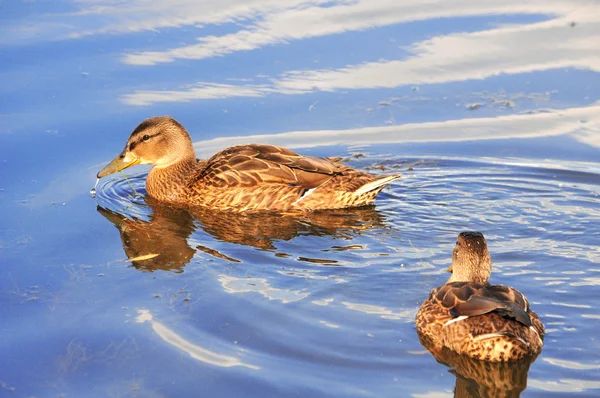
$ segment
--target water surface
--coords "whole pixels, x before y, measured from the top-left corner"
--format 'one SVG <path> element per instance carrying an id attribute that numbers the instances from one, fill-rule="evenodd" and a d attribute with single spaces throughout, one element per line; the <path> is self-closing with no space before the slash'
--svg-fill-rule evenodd
<path id="1" fill-rule="evenodd" d="M 46 3 L 16 2 L 1 5 L 0 172 L 0 396 L 150 397 L 169 396 L 454 396 L 597 396 L 600 392 L 598 289 L 600 282 L 600 84 L 597 45 L 600 41 L 600 8 L 591 1 L 502 2 L 274 1 L 173 2 L 89 0 Z M 288 146 L 303 154 L 344 157 L 346 164 L 376 173 L 403 173 L 370 207 L 285 217 L 277 215 L 235 215 L 200 209 L 190 211 L 163 205 L 145 197 L 143 166 L 101 180 L 96 198 L 88 197 L 98 169 L 120 152 L 130 132 L 145 117 L 168 113 L 187 126 L 199 156 L 206 157 L 229 145 L 253 141 Z M 419 343 L 412 319 L 430 290 L 444 282 L 456 236 L 463 229 L 484 232 L 494 263 L 493 281 L 523 290 L 547 327 L 544 351 L 534 360 L 507 365 L 480 365 L 443 352 L 432 355 Z"/>

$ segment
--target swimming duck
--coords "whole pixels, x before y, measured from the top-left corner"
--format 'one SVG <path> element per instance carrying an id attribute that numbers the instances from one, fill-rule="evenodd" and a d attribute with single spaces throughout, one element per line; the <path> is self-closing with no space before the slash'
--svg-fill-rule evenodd
<path id="1" fill-rule="evenodd" d="M 329 209 L 361 206 L 371 204 L 384 186 L 401 175 L 377 176 L 360 171 L 339 163 L 336 159 L 302 156 L 288 149 L 271 145 L 253 144 L 234 146 L 219 152 L 207 160 L 197 160 L 190 136 L 184 127 L 172 117 L 162 116 L 147 119 L 140 123 L 131 134 L 123 151 L 96 175 L 100 178 L 138 164 L 154 165 L 147 176 L 146 185 L 148 195 L 162 201 L 191 206 L 202 206 L 222 210 L 248 211 L 259 210 L 283 211 Z"/>
<path id="2" fill-rule="evenodd" d="M 532 311 L 525 296 L 514 288 L 501 285 L 491 285 L 488 281 L 491 274 L 492 265 L 485 238 L 480 232 L 461 232 L 458 237 L 452 256 L 451 277 L 444 285 L 433 290 L 416 315 L 416 325 L 418 334 L 436 346 L 445 347 L 458 353 L 482 360 L 498 362 L 517 360 L 524 357 L 537 354 L 541 351 L 543 344 L 544 327 L 537 314 Z"/>

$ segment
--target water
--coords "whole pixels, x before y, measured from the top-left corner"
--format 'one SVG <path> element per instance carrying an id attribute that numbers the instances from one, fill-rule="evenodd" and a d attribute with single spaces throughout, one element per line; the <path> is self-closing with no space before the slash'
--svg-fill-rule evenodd
<path id="1" fill-rule="evenodd" d="M 586 1 L 502 2 L 345 2 L 175 2 L 165 8 L 155 1 L 119 3 L 97 0 L 83 2 L 9 3 L 0 14 L 1 45 L 0 208 L 0 396 L 148 397 L 169 396 L 416 396 L 598 396 L 600 392 L 598 289 L 600 282 L 600 81 L 596 48 L 600 38 L 598 5 Z M 402 172 L 403 178 L 384 190 L 373 207 L 284 217 L 272 215 L 237 215 L 201 209 L 191 211 L 165 206 L 144 196 L 146 168 L 140 166 L 100 180 L 93 199 L 89 193 L 98 170 L 121 151 L 129 133 L 144 117 L 171 114 L 189 129 L 199 156 L 206 157 L 227 146 L 244 142 L 261 142 L 292 147 L 302 154 L 344 157 L 347 164 L 376 173 Z M 544 350 L 533 362 L 483 366 L 441 351 L 434 357 L 418 342 L 413 317 L 430 290 L 444 282 L 456 236 L 466 229 L 485 233 L 494 265 L 492 281 L 516 287 L 525 293 L 547 327 Z"/>

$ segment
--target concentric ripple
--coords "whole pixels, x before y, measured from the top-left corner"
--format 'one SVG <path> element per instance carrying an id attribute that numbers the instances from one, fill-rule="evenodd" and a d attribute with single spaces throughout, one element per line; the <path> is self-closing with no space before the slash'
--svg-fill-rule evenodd
<path id="1" fill-rule="evenodd" d="M 146 194 L 145 181 L 147 173 L 137 173 L 125 176 L 121 174 L 116 174 L 107 178 L 101 179 L 96 189 L 96 198 L 99 205 L 106 208 L 116 211 L 130 218 L 137 217 L 147 218 L 150 212 L 145 203 L 144 198 Z"/>
<path id="2" fill-rule="evenodd" d="M 454 379 L 439 379 L 440 367 L 419 343 L 412 323 L 416 309 L 432 288 L 444 282 L 456 235 L 463 230 L 480 230 L 486 235 L 494 264 L 493 282 L 516 286 L 526 294 L 549 329 L 541 361 L 522 368 L 538 383 L 549 375 L 566 371 L 569 380 L 577 380 L 595 390 L 589 370 L 596 371 L 594 355 L 589 349 L 599 325 L 594 296 L 600 284 L 600 254 L 597 243 L 600 232 L 600 179 L 597 170 L 584 164 L 574 171 L 552 162 L 534 164 L 519 160 L 448 158 L 383 159 L 366 157 L 350 162 L 358 167 L 394 165 L 405 177 L 383 192 L 375 207 L 308 214 L 301 217 L 283 217 L 279 215 L 236 215 L 205 210 L 191 211 L 166 206 L 133 193 L 144 193 L 144 174 L 104 181 L 98 192 L 99 211 L 119 228 L 124 250 L 138 270 L 154 271 L 163 291 L 184 293 L 151 293 L 162 299 L 143 309 L 152 313 L 155 333 L 173 349 L 163 354 L 173 371 L 184 371 L 191 362 L 210 367 L 215 374 L 235 380 L 254 380 L 267 393 L 292 393 L 312 384 L 309 394 L 325 395 L 333 389 L 346 395 L 418 394 L 453 389 Z M 398 390 L 397 380 L 424 380 L 407 384 L 406 390 Z M 132 281 L 132 288 L 146 290 L 145 283 Z M 184 298 L 200 298 L 191 306 L 185 306 Z M 138 260 L 149 252 L 158 255 L 150 260 Z M 117 213 L 134 222 L 122 225 Z M 215 370 L 211 362 L 230 364 Z M 188 352 L 189 359 L 178 358 L 179 352 Z M 159 270 L 177 270 L 176 275 Z"/>

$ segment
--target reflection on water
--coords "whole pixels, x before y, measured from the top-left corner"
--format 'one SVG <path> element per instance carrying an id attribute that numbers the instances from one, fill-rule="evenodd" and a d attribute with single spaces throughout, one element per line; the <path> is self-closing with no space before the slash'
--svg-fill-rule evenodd
<path id="1" fill-rule="evenodd" d="M 409 23 L 447 18 L 493 16 L 510 14 L 530 17 L 519 23 L 493 24 L 469 31 L 459 30 L 404 44 L 403 58 L 392 52 L 393 58 L 376 61 L 367 58 L 349 65 L 344 61 L 341 66 L 308 69 L 302 68 L 282 71 L 276 78 L 260 79 L 245 75 L 233 77 L 246 78 L 243 84 L 188 81 L 175 83 L 169 89 L 137 90 L 120 98 L 128 105 L 148 105 L 158 102 L 184 102 L 196 99 L 214 99 L 228 97 L 259 97 L 275 93 L 296 94 L 319 91 L 392 87 L 415 84 L 437 84 L 487 78 L 502 74 L 518 74 L 563 68 L 574 68 L 598 71 L 600 63 L 596 49 L 600 34 L 600 8 L 597 3 L 583 0 L 572 0 L 568 3 L 556 0 L 522 2 L 509 0 L 500 3 L 463 1 L 449 4 L 443 0 L 392 2 L 386 0 L 326 1 L 292 0 L 281 2 L 262 0 L 247 2 L 231 0 L 215 6 L 209 3 L 178 0 L 168 7 L 156 0 L 139 2 L 126 6 L 103 0 L 76 2 L 76 12 L 41 14 L 34 28 L 12 23 L 5 30 L 4 36 L 12 37 L 13 41 L 78 40 L 89 36 L 120 35 L 166 28 L 183 28 L 196 25 L 214 27 L 234 20 L 240 25 L 227 33 L 202 32 L 185 36 L 192 44 L 159 46 L 124 52 L 120 58 L 120 62 L 139 68 L 185 60 L 202 60 L 227 56 L 237 52 L 252 52 L 271 46 L 292 45 L 302 40 Z M 182 83 L 186 83 L 187 88 L 176 90 Z"/>
<path id="2" fill-rule="evenodd" d="M 175 397 L 201 388 L 226 396 L 244 396 L 243 388 L 257 391 L 255 396 L 296 396 L 300 390 L 307 396 L 435 396 L 441 392 L 463 397 L 541 395 L 552 389 L 583 395 L 597 393 L 597 317 L 594 279 L 599 275 L 597 241 L 600 220 L 597 167 L 583 162 L 569 168 L 565 162 L 435 156 L 412 158 L 398 154 L 375 157 L 368 155 L 350 160 L 360 169 L 376 164 L 414 168 L 401 185 L 392 186 L 379 197 L 375 207 L 289 216 L 266 214 L 232 215 L 200 209 L 192 211 L 162 205 L 144 197 L 144 174 L 106 179 L 99 185 L 96 199 L 100 216 L 91 217 L 92 233 L 106 234 L 93 257 L 65 268 L 78 270 L 76 275 L 69 274 L 58 288 L 35 282 L 24 283 L 17 272 L 4 279 L 14 312 L 7 324 L 20 332 L 0 344 L 19 372 L 5 368 L 7 381 L 24 389 L 20 374 L 26 367 L 18 350 L 40 340 L 40 349 L 61 348 L 41 358 L 60 359 L 69 343 L 78 366 L 68 366 L 61 376 L 68 388 L 56 387 L 56 393 L 71 392 L 84 374 L 113 379 L 118 386 L 126 385 L 131 377 L 141 378 L 140 397 L 158 390 Z M 436 360 L 453 368 L 454 377 L 428 354 L 422 355 L 413 320 L 424 294 L 447 279 L 448 254 L 455 242 L 457 229 L 483 229 L 494 255 L 494 269 L 506 284 L 524 290 L 549 328 L 543 352 L 534 364 L 482 364 L 440 351 L 432 353 Z M 24 312 L 37 319 L 51 319 L 42 332 L 30 328 Z M 113 355 L 124 367 L 115 369 L 103 353 L 106 346 L 123 348 Z M 137 269 L 157 272 L 135 272 L 113 260 L 123 258 L 123 251 Z M 60 298 L 51 300 L 23 300 L 40 294 L 43 290 Z M 45 362 L 34 368 L 43 375 L 52 366 Z M 79 326 L 91 320 L 97 323 L 87 330 Z M 94 211 L 95 201 L 86 196 L 86 204 Z M 148 321 L 142 325 L 122 320 L 125 313 L 128 320 Z M 62 265 L 53 274 L 65 273 Z M 71 322 L 53 322 L 54 317 Z M 70 245 L 67 254 L 78 250 Z M 28 395 L 44 395 L 34 390 Z"/>
<path id="3" fill-rule="evenodd" d="M 222 285 L 225 292 L 230 293 L 236 293 L 257 292 L 270 300 L 278 300 L 284 303 L 288 303 L 304 299 L 309 296 L 310 293 L 305 291 L 296 291 L 288 289 L 275 288 L 269 285 L 268 281 L 264 278 L 254 278 L 250 277 L 242 278 L 237 278 L 232 276 L 220 275 L 218 280 Z"/>
<path id="4" fill-rule="evenodd" d="M 197 250 L 217 258 L 239 263 L 241 260 L 204 245 L 196 245 L 188 240 L 198 227 L 220 241 L 250 246 L 261 249 L 274 250 L 276 241 L 288 241 L 299 235 L 322 236 L 330 236 L 348 239 L 353 235 L 372 228 L 384 226 L 384 217 L 372 206 L 360 208 L 310 212 L 291 215 L 264 213 L 237 214 L 229 212 L 223 212 L 205 208 L 183 209 L 167 205 L 149 197 L 144 198 L 146 205 L 126 193 L 128 188 L 135 189 L 127 180 L 117 180 L 113 179 L 100 187 L 99 197 L 107 207 L 98 206 L 97 211 L 117 227 L 120 233 L 123 247 L 133 266 L 139 269 L 151 271 L 162 269 L 180 270 L 190 262 Z M 327 265 L 336 264 L 335 260 L 308 258 L 300 256 L 297 260 Z M 142 175 L 130 179 L 135 185 L 143 184 L 144 180 Z M 125 203 L 125 208 L 119 212 L 108 207 L 117 208 Z M 129 203 L 128 197 L 138 201 Z M 136 188 L 142 193 L 143 185 Z M 279 252 L 278 257 L 287 255 Z"/>
<path id="5" fill-rule="evenodd" d="M 162 323 L 155 320 L 149 310 L 144 309 L 140 309 L 136 318 L 137 323 L 151 322 L 152 328 L 163 341 L 185 352 L 195 359 L 211 365 L 223 367 L 241 366 L 249 368 L 253 370 L 261 369 L 257 366 L 245 363 L 235 357 L 226 355 L 209 350 L 184 338 Z"/>
<path id="6" fill-rule="evenodd" d="M 544 397 L 556 395 L 597 396 L 600 389 L 597 292 L 600 281 L 600 121 L 599 84 L 600 2 L 592 0 L 426 0 L 172 0 L 57 0 L 0 2 L 0 93 L 0 356 L 0 396 L 152 397 L 201 395 L 227 397 L 377 397 L 502 396 Z M 234 143 L 262 142 L 290 147 L 319 156 L 365 154 L 349 159 L 355 167 L 401 168 L 407 178 L 383 192 L 373 208 L 290 216 L 242 216 L 164 207 L 144 198 L 144 173 L 129 177 L 139 196 L 121 176 L 103 179 L 95 202 L 87 195 L 95 173 L 138 121 L 155 114 L 172 114 L 188 126 L 198 154 L 210 155 Z M 443 352 L 423 353 L 411 322 L 426 293 L 447 279 L 448 255 L 460 230 L 482 230 L 494 254 L 494 269 L 505 283 L 525 291 L 549 329 L 544 348 L 534 364 L 477 364 Z M 136 269 L 156 272 L 138 272 L 122 265 L 125 256 Z"/>
<path id="7" fill-rule="evenodd" d="M 501 74 L 518 74 L 562 68 L 575 68 L 599 71 L 600 60 L 595 53 L 596 43 L 600 38 L 600 8 L 593 2 L 575 0 L 568 7 L 561 1 L 551 1 L 526 3 L 509 1 L 498 4 L 479 2 L 454 4 L 450 5 L 443 1 L 394 3 L 384 0 L 361 0 L 353 2 L 330 2 L 325 6 L 308 2 L 300 9 L 291 4 L 281 10 L 258 10 L 259 18 L 249 18 L 247 29 L 220 36 L 203 36 L 194 44 L 162 51 L 144 51 L 126 54 L 122 59 L 125 63 L 142 67 L 185 59 L 202 59 L 223 56 L 239 50 L 249 51 L 270 45 L 303 39 L 414 21 L 457 16 L 491 15 L 511 12 L 526 15 L 544 14 L 544 20 L 528 23 L 491 27 L 472 32 L 457 32 L 411 43 L 408 47 L 410 55 L 402 59 L 387 59 L 333 68 L 286 70 L 277 77 L 250 83 L 236 84 L 204 82 L 190 84 L 185 89 L 155 90 L 139 90 L 121 97 L 121 101 L 130 105 L 149 105 L 159 102 L 176 102 L 223 97 L 259 97 L 275 93 L 294 95 L 320 91 L 334 91 L 348 89 L 390 88 L 414 84 L 437 84 L 486 78 Z"/>
<path id="8" fill-rule="evenodd" d="M 289 240 L 299 235 L 348 237 L 361 231 L 383 226 L 384 219 L 374 206 L 369 206 L 365 208 L 324 211 L 317 211 L 299 215 L 261 214 L 251 214 L 237 215 L 230 213 L 222 213 L 209 209 L 194 209 L 192 214 L 202 228 L 216 238 L 223 241 L 252 246 L 263 249 L 275 249 L 275 240 Z"/>
<path id="9" fill-rule="evenodd" d="M 597 207 L 598 170 L 590 163 L 577 163 L 577 171 L 561 163 L 515 159 L 449 157 L 407 158 L 398 154 L 375 159 L 369 156 L 351 159 L 360 168 L 376 164 L 414 168 L 402 185 L 390 187 L 378 200 L 375 207 L 298 215 L 230 214 L 201 209 L 187 210 L 166 206 L 144 197 L 144 174 L 106 179 L 97 187 L 98 212 L 120 230 L 121 243 L 110 228 L 106 241 L 122 258 L 121 249 L 136 268 L 149 271 L 172 270 L 185 272 L 138 273 L 124 268 L 118 275 L 143 293 L 131 297 L 130 309 L 144 308 L 153 314 L 151 334 L 178 350 L 164 350 L 163 356 L 174 355 L 173 364 L 193 369 L 220 368 L 234 385 L 249 376 L 254 386 L 262 380 L 271 388 L 284 384 L 291 390 L 274 395 L 290 395 L 307 385 L 318 385 L 310 396 L 327 396 L 329 391 L 345 391 L 336 395 L 364 396 L 367 390 L 383 396 L 397 395 L 434 396 L 439 391 L 453 391 L 457 397 L 518 396 L 547 390 L 543 383 L 553 382 L 560 391 L 589 393 L 597 391 L 593 331 L 598 321 L 592 300 L 597 273 L 596 226 L 600 216 Z M 454 244 L 457 229 L 474 228 L 488 231 L 488 243 L 495 252 L 495 269 L 507 284 L 528 290 L 528 295 L 549 327 L 545 349 L 528 374 L 531 363 L 485 364 L 444 351 L 433 351 L 434 359 L 452 368 L 453 378 L 439 378 L 439 374 L 450 375 L 428 355 L 417 355 L 418 342 L 412 321 L 425 293 L 447 279 L 448 252 Z M 105 290 L 115 281 L 113 268 L 102 270 Z M 210 391 L 221 391 L 224 383 L 216 383 Z M 254 376 L 231 373 L 240 368 Z M 159 350 L 152 338 L 145 346 Z M 322 382 L 323 371 L 333 376 Z"/>
<path id="10" fill-rule="evenodd" d="M 120 233 L 125 253 L 129 259 L 138 259 L 132 262 L 132 265 L 139 269 L 152 271 L 158 269 L 167 269 L 180 270 L 193 258 L 195 251 L 187 244 L 187 239 L 195 229 L 193 218 L 186 211 L 164 206 L 155 209 L 149 221 L 136 218 L 130 218 L 111 210 L 98 206 L 97 211 L 117 227 Z M 159 254 L 150 258 L 146 257 Z"/>
<path id="11" fill-rule="evenodd" d="M 514 362 L 487 362 L 474 359 L 464 355 L 460 355 L 444 347 L 435 347 L 426 339 L 420 339 L 421 344 L 425 346 L 438 362 L 450 367 L 450 372 L 456 376 L 456 383 L 453 396 L 460 398 L 520 397 L 521 393 L 526 389 L 529 369 L 536 358 L 530 357 Z"/>
<path id="12" fill-rule="evenodd" d="M 566 135 L 592 146 L 600 147 L 600 136 L 596 133 L 600 126 L 600 106 L 595 104 L 590 106 L 563 109 L 559 112 L 549 112 L 474 118 L 465 118 L 438 122 L 416 123 L 407 123 L 402 125 L 363 127 L 340 130 L 296 131 L 265 135 L 223 137 L 193 143 L 197 153 L 211 154 L 228 146 L 253 142 L 268 142 L 274 145 L 291 145 L 297 148 L 325 145 L 340 145 L 350 141 L 357 145 L 396 143 L 409 143 L 462 142 L 472 140 L 490 140 L 544 137 Z"/>

